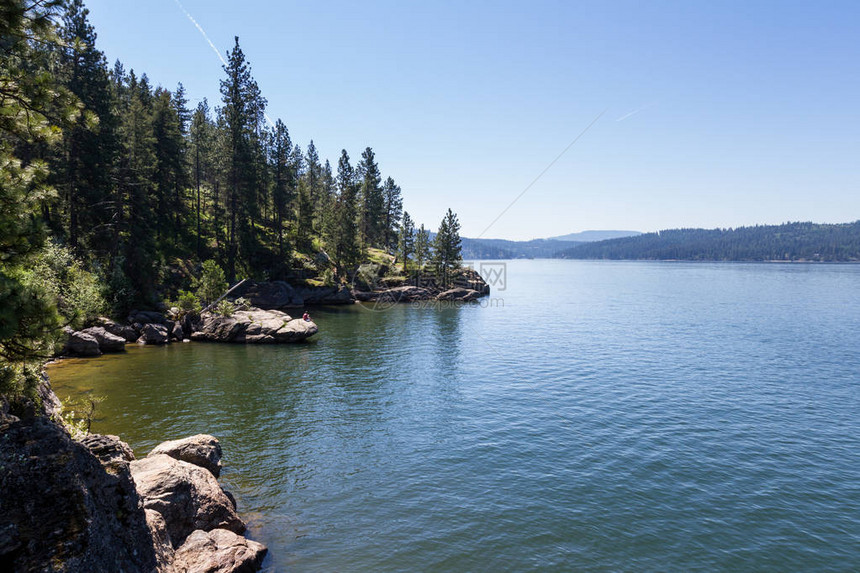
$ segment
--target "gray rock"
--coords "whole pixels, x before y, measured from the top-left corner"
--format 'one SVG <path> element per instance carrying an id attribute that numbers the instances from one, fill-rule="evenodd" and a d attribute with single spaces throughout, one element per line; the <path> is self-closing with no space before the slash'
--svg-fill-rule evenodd
<path id="1" fill-rule="evenodd" d="M 139 336 L 138 332 L 130 326 L 120 324 L 106 317 L 98 317 L 95 321 L 95 325 L 100 326 L 111 334 L 122 337 L 128 342 L 134 342 Z"/>
<path id="2" fill-rule="evenodd" d="M 167 328 L 165 325 L 150 323 L 142 324 L 140 338 L 138 339 L 138 343 L 147 344 L 165 344 L 169 342 L 169 336 Z"/>
<path id="3" fill-rule="evenodd" d="M 198 530 L 193 532 L 175 553 L 174 566 L 178 572 L 234 573 L 253 573 L 259 569 L 268 549 L 264 545 L 250 540 L 224 529 L 215 529 L 209 532 Z"/>
<path id="4" fill-rule="evenodd" d="M 210 435 L 200 434 L 191 437 L 165 442 L 155 447 L 149 455 L 165 454 L 173 458 L 202 467 L 210 471 L 216 477 L 220 477 L 222 450 L 218 439 Z"/>
<path id="5" fill-rule="evenodd" d="M 158 511 L 165 520 L 169 536 L 175 548 L 197 528 L 207 531 L 217 528 L 224 528 L 240 534 L 246 526 L 236 513 L 232 504 L 211 472 L 201 467 L 176 459 L 164 454 L 157 454 L 132 462 L 130 467 L 138 492 L 142 499 L 144 508 Z"/>
<path id="6" fill-rule="evenodd" d="M 144 509 L 147 526 L 150 530 L 157 566 L 158 573 L 172 573 L 176 572 L 174 565 L 174 551 L 167 528 L 167 525 L 162 515 L 157 511 L 150 509 Z"/>
<path id="7" fill-rule="evenodd" d="M 11 571 L 53 571 L 74 572 L 115 571 L 150 573 L 156 569 L 156 560 L 151 537 L 134 483 L 125 464 L 112 465 L 107 469 L 82 445 L 73 441 L 62 427 L 44 417 L 37 416 L 25 420 L 8 418 L 0 430 L 0 544 L 0 569 Z"/>
<path id="8" fill-rule="evenodd" d="M 70 333 L 64 348 L 64 353 L 85 357 L 102 355 L 98 341 L 93 335 L 80 331 Z"/>
<path id="9" fill-rule="evenodd" d="M 311 321 L 305 321 L 301 319 L 293 319 L 285 313 L 275 310 L 263 310 L 254 307 L 252 309 L 234 312 L 232 316 L 226 317 L 211 313 L 202 313 L 198 331 L 193 332 L 191 338 L 195 340 L 221 342 L 262 343 L 275 343 L 296 342 L 312 336 L 318 332 L 318 326 Z"/>
<path id="10" fill-rule="evenodd" d="M 103 465 L 108 465 L 120 462 L 128 463 L 135 460 L 135 456 L 130 446 L 121 440 L 118 436 L 112 435 L 89 434 L 78 440 L 81 444 L 88 448 L 92 454 L 98 458 Z"/>
<path id="11" fill-rule="evenodd" d="M 169 329 L 171 339 L 179 341 L 182 341 L 184 337 L 184 332 L 182 324 L 179 322 L 171 322 L 172 325 Z"/>
<path id="12" fill-rule="evenodd" d="M 363 302 L 411 302 L 421 300 L 433 299 L 434 295 L 428 289 L 420 287 L 407 285 L 376 291 L 355 291 L 353 294 L 356 299 Z"/>
<path id="13" fill-rule="evenodd" d="M 437 295 L 436 300 L 443 301 L 471 302 L 476 300 L 482 296 L 478 291 L 460 287 L 456 287 L 445 291 Z"/>
<path id="14" fill-rule="evenodd" d="M 115 335 L 109 332 L 104 327 L 96 326 L 85 329 L 80 332 L 93 336 L 97 341 L 99 345 L 99 349 L 103 352 L 120 352 L 125 350 L 126 339 L 121 336 Z"/>

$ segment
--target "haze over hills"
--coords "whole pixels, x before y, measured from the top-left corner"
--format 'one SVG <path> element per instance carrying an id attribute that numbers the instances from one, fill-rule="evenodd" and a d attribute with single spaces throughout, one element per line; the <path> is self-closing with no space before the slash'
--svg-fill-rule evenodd
<path id="1" fill-rule="evenodd" d="M 560 252 L 581 243 L 641 235 L 639 231 L 597 230 L 587 230 L 581 232 L 543 239 L 534 239 L 527 241 L 515 241 L 500 239 L 484 239 L 462 238 L 463 256 L 465 260 L 476 259 L 553 258 L 557 258 Z"/>
<path id="2" fill-rule="evenodd" d="M 561 236 L 551 237 L 547 240 L 564 241 L 591 242 L 642 235 L 642 233 L 638 231 L 612 230 L 587 230 L 580 232 L 567 234 Z"/>
<path id="3" fill-rule="evenodd" d="M 637 260 L 763 261 L 797 261 L 852 262 L 860 261 L 860 221 L 841 224 L 823 224 L 802 222 L 723 229 L 673 229 L 644 234 L 631 231 L 587 231 L 551 238 L 526 241 L 511 241 L 496 239 L 462 239 L 464 260 L 534 258 L 553 258 Z M 567 237 L 580 239 L 568 241 Z"/>

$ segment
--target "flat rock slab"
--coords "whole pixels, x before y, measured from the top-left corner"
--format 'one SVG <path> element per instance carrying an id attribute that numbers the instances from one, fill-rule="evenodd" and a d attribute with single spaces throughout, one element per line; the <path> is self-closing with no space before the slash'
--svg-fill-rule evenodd
<path id="1" fill-rule="evenodd" d="M 231 316 L 223 316 L 211 313 L 202 313 L 200 320 L 198 330 L 192 333 L 191 340 L 221 342 L 250 343 L 275 343 L 298 342 L 318 333 L 318 326 L 311 321 L 291 318 L 288 314 L 275 310 L 264 310 L 253 308 L 234 312 Z"/>

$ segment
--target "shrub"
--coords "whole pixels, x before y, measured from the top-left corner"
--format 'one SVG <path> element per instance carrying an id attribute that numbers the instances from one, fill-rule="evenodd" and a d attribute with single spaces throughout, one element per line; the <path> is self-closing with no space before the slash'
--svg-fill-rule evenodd
<path id="1" fill-rule="evenodd" d="M 201 276 L 193 281 L 193 285 L 200 300 L 208 304 L 215 300 L 227 290 L 228 286 L 223 269 L 212 259 L 203 262 Z"/>
<path id="2" fill-rule="evenodd" d="M 48 242 L 45 247 L 37 256 L 27 274 L 27 283 L 45 292 L 50 299 L 55 301 L 60 314 L 71 327 L 79 328 L 104 312 L 108 308 L 96 275 L 85 270 L 79 260 L 74 257 L 69 249 L 54 242 Z"/>
<path id="3" fill-rule="evenodd" d="M 235 307 L 235 309 L 240 310 L 248 310 L 252 307 L 250 301 L 242 297 L 236 299 L 233 303 Z"/>
<path id="4" fill-rule="evenodd" d="M 219 302 L 219 304 L 215 307 L 214 312 L 219 315 L 227 317 L 231 316 L 235 311 L 236 309 L 233 303 L 225 299 Z"/>

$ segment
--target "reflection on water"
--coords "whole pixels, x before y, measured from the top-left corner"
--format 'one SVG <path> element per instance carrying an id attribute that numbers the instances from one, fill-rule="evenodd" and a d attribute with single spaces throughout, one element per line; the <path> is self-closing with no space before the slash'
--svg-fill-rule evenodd
<path id="1" fill-rule="evenodd" d="M 306 343 L 286 346 L 239 346 L 193 343 L 159 348 L 130 346 L 126 354 L 52 364 L 50 373 L 60 396 L 85 392 L 106 395 L 93 431 L 121 434 L 141 456 L 161 441 L 205 431 L 221 438 L 225 454 L 223 480 L 236 494 L 253 536 L 271 547 L 266 567 L 273 571 L 482 570 L 851 570 L 857 565 L 860 518 L 860 423 L 857 418 L 860 366 L 860 267 L 851 265 L 757 265 L 509 261 L 502 306 L 432 309 L 400 305 L 380 313 L 352 306 L 313 311 L 321 333 Z"/>

